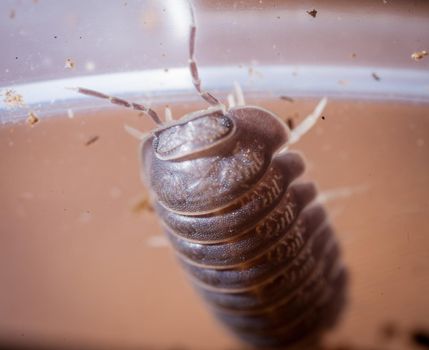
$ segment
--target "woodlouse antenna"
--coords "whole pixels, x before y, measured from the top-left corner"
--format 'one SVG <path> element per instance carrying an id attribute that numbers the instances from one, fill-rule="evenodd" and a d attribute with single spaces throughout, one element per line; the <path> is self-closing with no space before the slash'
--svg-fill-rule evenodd
<path id="1" fill-rule="evenodd" d="M 201 85 L 201 80 L 199 76 L 197 64 L 195 58 L 196 29 L 196 23 L 194 11 L 193 6 L 190 0 L 188 1 L 191 17 L 190 35 L 189 42 L 189 66 L 192 78 L 193 85 L 201 97 L 211 105 L 216 106 L 222 105 L 219 100 L 207 91 L 202 90 Z"/>
<path id="2" fill-rule="evenodd" d="M 158 125 L 162 125 L 162 122 L 157 113 L 153 110 L 141 104 L 130 102 L 121 98 L 116 97 L 107 95 L 103 93 L 97 91 L 79 87 L 75 88 L 69 88 L 76 91 L 79 93 L 90 96 L 109 100 L 112 104 L 116 104 L 121 106 L 143 112 L 150 116 L 153 121 Z"/>

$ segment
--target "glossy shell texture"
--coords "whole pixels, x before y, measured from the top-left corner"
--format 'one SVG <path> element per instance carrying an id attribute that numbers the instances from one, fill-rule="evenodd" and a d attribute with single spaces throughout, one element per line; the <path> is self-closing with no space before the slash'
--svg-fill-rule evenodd
<path id="1" fill-rule="evenodd" d="M 217 317 L 242 339 L 256 346 L 283 346 L 318 337 L 321 331 L 334 323 L 345 302 L 346 272 L 341 263 L 339 249 L 324 208 L 315 201 L 317 193 L 313 183 L 296 181 L 305 168 L 301 155 L 291 152 L 278 152 L 288 141 L 288 130 L 284 123 L 270 112 L 258 107 L 243 106 L 231 109 L 224 113 L 220 110 L 207 110 L 191 114 L 173 124 L 158 130 L 143 142 L 141 152 L 143 177 L 151 192 L 156 210 L 164 225 L 166 233 L 195 286 L 208 303 Z"/>

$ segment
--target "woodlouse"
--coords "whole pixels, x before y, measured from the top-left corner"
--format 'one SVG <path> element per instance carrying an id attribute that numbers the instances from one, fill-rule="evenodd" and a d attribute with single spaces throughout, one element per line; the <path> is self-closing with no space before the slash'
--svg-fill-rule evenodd
<path id="1" fill-rule="evenodd" d="M 189 66 L 194 86 L 201 97 L 211 105 L 208 109 L 187 114 L 178 121 L 173 120 L 170 111 L 166 109 L 166 122 L 162 123 L 157 113 L 146 106 L 84 88 L 77 88 L 78 92 L 91 96 L 108 99 L 112 103 L 145 112 L 160 126 L 142 138 L 141 155 L 143 176 L 151 192 L 155 208 L 165 227 L 165 231 L 196 288 L 208 302 L 215 315 L 241 338 L 255 346 L 281 346 L 316 340 L 323 329 L 334 324 L 344 303 L 347 275 L 341 263 L 339 249 L 323 206 L 315 200 L 317 193 L 314 184 L 295 180 L 304 172 L 304 161 L 298 153 L 288 152 L 286 146 L 297 141 L 316 123 L 326 103 L 325 98 L 320 102 L 313 113 L 292 131 L 274 114 L 260 107 L 246 105 L 240 87 L 236 83 L 234 94 L 228 95 L 229 109 L 215 97 L 202 89 L 194 54 L 196 33 L 194 13 L 190 4 L 192 19 L 189 43 Z"/>

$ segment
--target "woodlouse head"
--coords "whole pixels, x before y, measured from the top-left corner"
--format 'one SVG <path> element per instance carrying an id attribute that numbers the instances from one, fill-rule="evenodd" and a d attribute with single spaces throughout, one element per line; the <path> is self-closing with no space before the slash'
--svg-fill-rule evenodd
<path id="1" fill-rule="evenodd" d="M 222 109 L 209 110 L 202 111 L 191 113 L 172 125 L 166 126 L 153 132 L 154 138 L 153 145 L 156 156 L 160 159 L 165 160 L 173 160 L 183 158 L 188 156 L 202 153 L 229 139 L 235 133 L 235 126 L 233 120 L 223 113 Z"/>

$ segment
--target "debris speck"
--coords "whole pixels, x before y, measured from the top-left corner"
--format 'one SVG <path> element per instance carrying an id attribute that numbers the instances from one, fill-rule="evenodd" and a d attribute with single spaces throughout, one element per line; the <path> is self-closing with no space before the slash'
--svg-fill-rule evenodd
<path id="1" fill-rule="evenodd" d="M 374 79 L 374 80 L 379 81 L 382 79 L 374 72 L 373 71 L 372 76 Z"/>
<path id="2" fill-rule="evenodd" d="M 5 91 L 3 100 L 5 104 L 9 107 L 14 108 L 18 107 L 22 107 L 25 105 L 23 97 L 15 91 L 11 89 Z"/>
<path id="3" fill-rule="evenodd" d="M 356 58 L 357 56 L 357 55 L 354 51 L 351 55 L 352 58 Z"/>
<path id="4" fill-rule="evenodd" d="M 91 61 L 87 61 L 85 64 L 85 69 L 88 71 L 93 71 L 95 68 L 95 63 Z"/>
<path id="5" fill-rule="evenodd" d="M 325 116 L 322 115 L 321 118 L 323 120 L 327 119 L 325 117 Z"/>
<path id="6" fill-rule="evenodd" d="M 14 19 L 16 16 L 16 12 L 13 8 L 12 10 L 10 10 L 9 14 L 9 18 L 12 19 Z"/>
<path id="7" fill-rule="evenodd" d="M 26 121 L 31 127 L 39 122 L 39 119 L 35 112 L 31 112 L 33 111 L 29 112 L 27 117 Z"/>
<path id="8" fill-rule="evenodd" d="M 286 116 L 288 117 L 282 118 L 290 130 L 292 130 L 295 128 L 296 124 L 296 120 L 299 120 L 300 118 L 299 113 L 296 112 L 291 115 Z"/>
<path id="9" fill-rule="evenodd" d="M 307 13 L 308 14 L 314 18 L 315 18 L 318 12 L 316 9 L 314 9 L 310 11 L 306 11 Z"/>
<path id="10" fill-rule="evenodd" d="M 147 194 L 143 194 L 132 206 L 132 211 L 137 214 L 145 211 L 152 212 L 154 211 L 154 209 Z"/>
<path id="11" fill-rule="evenodd" d="M 74 60 L 70 59 L 72 58 L 67 58 L 65 62 L 64 68 L 71 69 L 75 68 L 75 64 Z"/>
<path id="12" fill-rule="evenodd" d="M 168 73 L 169 71 L 169 69 L 168 68 L 164 68 L 164 72 Z"/>
<path id="13" fill-rule="evenodd" d="M 55 34 L 54 39 L 57 39 L 57 36 Z"/>
<path id="14" fill-rule="evenodd" d="M 99 136 L 95 135 L 96 136 L 93 136 L 90 138 L 85 142 L 85 146 L 88 146 L 94 143 L 99 140 Z"/>
<path id="15" fill-rule="evenodd" d="M 428 55 L 428 52 L 425 50 L 421 50 L 423 51 L 418 51 L 413 53 L 411 56 L 412 59 L 416 61 L 420 60 L 424 57 Z"/>
<path id="16" fill-rule="evenodd" d="M 294 120 L 290 117 L 289 116 L 286 120 L 286 124 L 287 124 L 290 130 L 293 130 L 295 126 Z"/>
<path id="17" fill-rule="evenodd" d="M 279 97 L 281 98 L 280 99 L 293 103 L 294 101 L 294 99 L 288 96 L 283 95 Z"/>

